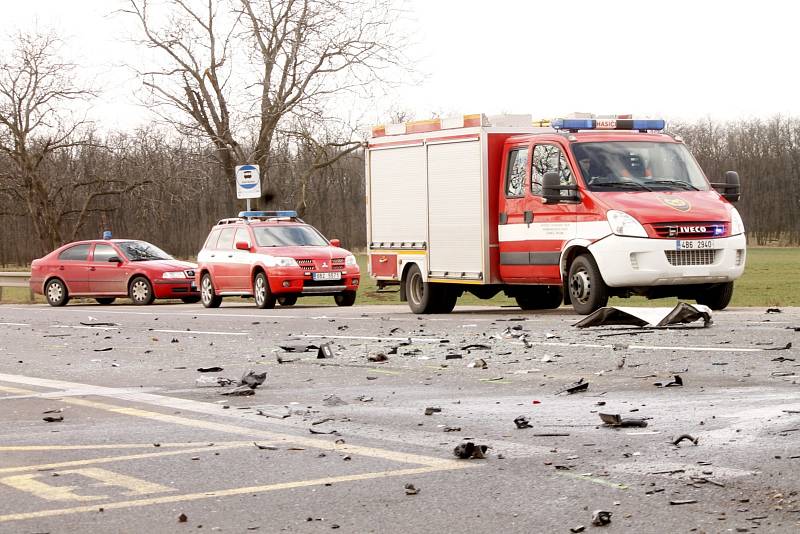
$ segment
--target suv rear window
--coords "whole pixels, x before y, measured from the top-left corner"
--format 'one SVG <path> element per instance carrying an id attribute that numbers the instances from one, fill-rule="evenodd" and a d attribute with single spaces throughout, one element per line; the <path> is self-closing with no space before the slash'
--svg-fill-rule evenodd
<path id="1" fill-rule="evenodd" d="M 229 228 L 225 228 L 221 231 L 219 239 L 216 248 L 219 249 L 233 249 L 234 241 L 235 227 L 231 227 Z"/>

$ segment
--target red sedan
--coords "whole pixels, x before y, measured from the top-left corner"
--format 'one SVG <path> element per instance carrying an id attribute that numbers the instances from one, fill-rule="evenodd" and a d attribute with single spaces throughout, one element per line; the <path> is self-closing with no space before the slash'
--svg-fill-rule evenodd
<path id="1" fill-rule="evenodd" d="M 111 304 L 119 297 L 128 297 L 137 305 L 151 304 L 155 298 L 181 299 L 185 303 L 199 302 L 199 294 L 194 281 L 196 264 L 177 260 L 153 245 L 144 241 L 115 239 L 83 241 L 68 244 L 31 263 L 30 287 L 33 292 L 44 295 L 51 306 L 63 306 L 73 297 L 93 297 L 99 304 Z"/>

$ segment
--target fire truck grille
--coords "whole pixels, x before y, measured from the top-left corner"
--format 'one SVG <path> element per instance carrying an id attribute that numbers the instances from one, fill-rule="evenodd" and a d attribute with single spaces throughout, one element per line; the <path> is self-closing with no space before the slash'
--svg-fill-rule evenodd
<path id="1" fill-rule="evenodd" d="M 727 234 L 727 224 L 723 222 L 699 222 L 687 223 L 667 222 L 651 224 L 654 232 L 660 238 L 706 238 L 721 237 Z"/>
<path id="2" fill-rule="evenodd" d="M 703 249 L 699 250 L 664 251 L 669 263 L 674 266 L 690 266 L 711 265 L 715 264 L 717 260 L 718 250 L 708 249 Z"/>

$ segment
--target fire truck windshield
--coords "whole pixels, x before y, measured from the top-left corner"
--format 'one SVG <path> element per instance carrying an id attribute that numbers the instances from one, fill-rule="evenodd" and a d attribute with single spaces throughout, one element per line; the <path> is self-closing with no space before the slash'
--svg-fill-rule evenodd
<path id="1" fill-rule="evenodd" d="M 709 185 L 701 170 L 684 145 L 676 143 L 642 142 L 631 141 L 574 143 L 572 149 L 587 187 L 592 191 L 635 190 L 649 191 L 668 190 L 709 190 Z"/>

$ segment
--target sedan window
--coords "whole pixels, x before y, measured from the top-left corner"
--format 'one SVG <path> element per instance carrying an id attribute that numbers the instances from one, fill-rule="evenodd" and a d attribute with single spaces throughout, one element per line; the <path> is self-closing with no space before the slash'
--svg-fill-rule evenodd
<path id="1" fill-rule="evenodd" d="M 127 241 L 117 243 L 125 256 L 131 261 L 167 260 L 173 259 L 170 255 L 153 245 L 143 241 Z"/>
<path id="2" fill-rule="evenodd" d="M 90 245 L 88 244 L 84 244 L 71 247 L 61 252 L 58 256 L 59 260 L 66 261 L 87 261 Z"/>
<path id="3" fill-rule="evenodd" d="M 93 262 L 108 262 L 109 258 L 116 256 L 118 256 L 118 254 L 114 248 L 109 245 L 105 245 L 99 244 L 95 246 L 93 256 Z"/>

